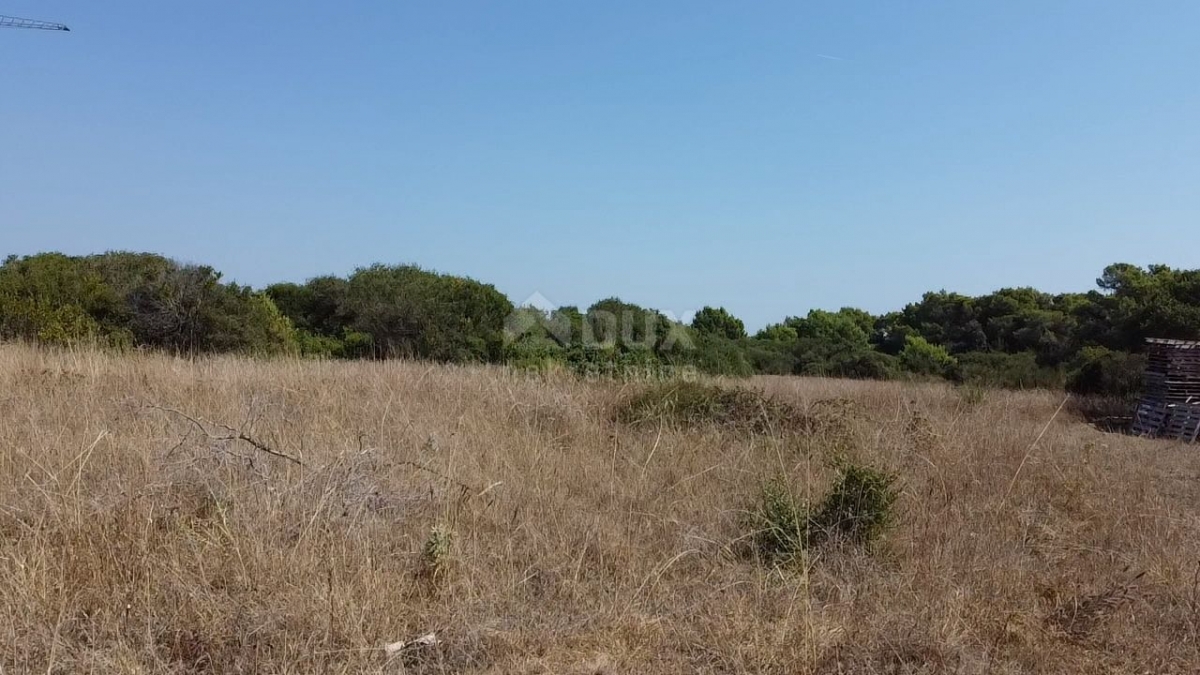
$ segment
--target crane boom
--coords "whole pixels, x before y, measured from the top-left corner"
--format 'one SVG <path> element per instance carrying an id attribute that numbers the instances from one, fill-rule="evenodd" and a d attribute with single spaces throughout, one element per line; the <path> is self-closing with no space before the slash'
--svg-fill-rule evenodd
<path id="1" fill-rule="evenodd" d="M 32 20 L 15 17 L 0 15 L 0 28 L 4 27 L 59 31 L 64 31 L 69 32 L 70 30 L 66 25 L 50 22 Z"/>

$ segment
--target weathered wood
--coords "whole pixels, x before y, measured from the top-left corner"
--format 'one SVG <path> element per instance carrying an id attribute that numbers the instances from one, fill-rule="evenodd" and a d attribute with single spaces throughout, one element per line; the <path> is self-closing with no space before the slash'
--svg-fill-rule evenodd
<path id="1" fill-rule="evenodd" d="M 1131 430 L 1138 435 L 1167 437 L 1193 442 L 1200 436 L 1200 342 L 1149 337 L 1146 341 L 1147 365 L 1143 376 L 1144 392 L 1135 414 Z"/>

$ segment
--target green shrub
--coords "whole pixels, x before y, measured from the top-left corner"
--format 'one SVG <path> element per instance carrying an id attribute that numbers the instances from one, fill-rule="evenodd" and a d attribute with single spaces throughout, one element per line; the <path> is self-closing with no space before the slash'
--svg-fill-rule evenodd
<path id="1" fill-rule="evenodd" d="M 617 351 L 616 347 L 604 347 L 580 345 L 571 346 L 564 350 L 563 355 L 564 363 L 571 372 L 581 377 L 590 377 L 611 376 L 616 372 Z"/>
<path id="2" fill-rule="evenodd" d="M 322 335 L 316 335 L 304 330 L 298 330 L 295 337 L 299 353 L 303 357 L 323 359 L 344 358 L 345 347 L 342 341 L 336 338 Z"/>
<path id="3" fill-rule="evenodd" d="M 745 324 L 723 308 L 715 308 L 707 306 L 696 313 L 690 326 L 699 335 L 719 337 L 735 341 L 746 337 Z"/>
<path id="4" fill-rule="evenodd" d="M 510 342 L 504 348 L 504 363 L 513 369 L 528 371 L 545 371 L 554 368 L 558 365 L 565 365 L 565 352 L 556 342 L 538 337 L 534 339 L 523 339 Z"/>
<path id="5" fill-rule="evenodd" d="M 886 380 L 895 378 L 899 369 L 897 357 L 874 351 L 862 351 L 848 356 L 831 365 L 837 376 L 855 379 L 863 379 Z"/>
<path id="6" fill-rule="evenodd" d="M 38 341 L 49 344 L 68 345 L 93 340 L 99 336 L 99 327 L 93 318 L 82 308 L 77 305 L 70 304 L 53 307 L 38 307 L 34 315 L 36 330 L 36 337 Z"/>
<path id="7" fill-rule="evenodd" d="M 792 493 L 786 480 L 781 477 L 775 477 L 765 482 L 760 489 L 759 501 L 749 517 L 754 549 L 760 559 L 774 563 L 785 563 L 799 556 L 806 547 L 808 539 L 808 520 L 805 508 Z"/>
<path id="8" fill-rule="evenodd" d="M 835 345 L 820 344 L 808 339 L 801 339 L 795 352 L 793 374 L 807 376 L 858 379 L 890 379 L 895 373 L 895 358 L 864 348 L 849 350 L 840 349 Z"/>
<path id="9" fill-rule="evenodd" d="M 869 545 L 881 536 L 895 518 L 894 507 L 900 492 L 895 487 L 896 477 L 873 467 L 849 464 L 840 469 L 839 476 L 832 489 L 817 506 L 808 520 L 808 542 L 814 545 L 829 540 L 845 541 L 861 545 Z"/>
<path id="10" fill-rule="evenodd" d="M 769 325 L 757 332 L 754 336 L 754 340 L 758 341 L 778 343 L 784 345 L 794 346 L 799 337 L 795 327 L 786 323 L 777 323 Z"/>
<path id="11" fill-rule="evenodd" d="M 794 344 L 794 351 L 796 362 L 795 373 L 805 375 L 867 379 L 885 379 L 891 375 L 892 365 L 888 357 L 873 350 L 864 326 L 869 316 L 857 310 L 845 309 L 837 313 L 813 310 L 804 318 L 790 318 L 786 324 L 794 329 L 798 337 Z"/>
<path id="12" fill-rule="evenodd" d="M 791 375 L 795 370 L 797 361 L 794 353 L 794 344 L 784 341 L 756 337 L 745 342 L 746 356 L 752 367 L 757 373 L 775 375 Z M 794 337 L 794 329 L 779 326 L 779 330 L 791 331 Z"/>
<path id="13" fill-rule="evenodd" d="M 571 372 L 580 377 L 587 378 L 610 378 L 626 380 L 657 380 L 669 376 L 669 369 L 650 347 L 642 345 L 627 346 L 619 344 L 598 346 L 575 344 L 547 355 L 550 359 L 561 362 Z M 540 357 L 534 360 L 544 360 Z"/>
<path id="14" fill-rule="evenodd" d="M 452 550 L 454 538 L 453 532 L 445 526 L 439 525 L 432 527 L 427 538 L 422 547 L 419 563 L 418 575 L 436 581 L 444 577 L 450 567 Z"/>
<path id="15" fill-rule="evenodd" d="M 697 334 L 693 340 L 691 349 L 680 351 L 677 356 L 670 358 L 675 365 L 689 365 L 704 374 L 734 377 L 747 377 L 754 374 L 754 368 L 747 358 L 742 342 L 715 335 Z"/>
<path id="16" fill-rule="evenodd" d="M 895 476 L 871 467 L 851 464 L 842 467 L 832 488 L 814 508 L 809 509 L 795 496 L 782 476 L 775 477 L 762 484 L 756 505 L 750 512 L 749 523 L 754 551 L 762 560 L 776 564 L 789 562 L 810 548 L 828 543 L 845 543 L 866 547 L 875 543 L 895 521 L 895 504 L 899 495 Z"/>
<path id="17" fill-rule="evenodd" d="M 1104 396 L 1116 398 L 1135 398 L 1142 389 L 1145 366 L 1146 362 L 1144 356 L 1115 351 L 1101 347 L 1089 347 L 1082 350 L 1069 366 L 1067 388 L 1070 392 L 1085 395 Z"/>
<path id="18" fill-rule="evenodd" d="M 13 256 L 0 265 L 0 338 L 12 338 L 61 344 L 93 341 L 121 328 L 120 321 L 121 301 L 100 275 L 83 264 L 80 258 L 54 253 L 47 253 L 20 258 Z"/>
<path id="19" fill-rule="evenodd" d="M 375 265 L 358 269 L 348 278 L 337 314 L 345 319 L 344 327 L 355 332 L 370 335 L 371 355 L 382 358 L 417 358 L 438 361 L 499 361 L 503 358 L 505 319 L 514 311 L 511 302 L 492 286 L 467 278 L 439 274 L 410 265 L 396 266 Z"/>
<path id="20" fill-rule="evenodd" d="M 550 361 L 564 362 L 565 358 L 564 349 L 550 337 L 530 332 L 516 337 L 508 338 L 504 350 L 504 360 L 506 364 L 514 368 L 525 369 L 536 367 L 540 368 L 544 364 Z"/>
<path id="21" fill-rule="evenodd" d="M 945 348 L 931 343 L 919 336 L 909 335 L 905 341 L 905 346 L 899 355 L 899 363 L 906 371 L 920 375 L 940 377 L 946 377 L 952 373 L 957 364 L 956 360 Z"/>
<path id="22" fill-rule="evenodd" d="M 1063 375 L 1060 369 L 1038 365 L 1036 354 L 1032 352 L 1009 353 L 997 352 L 978 352 L 959 355 L 958 366 L 952 376 L 956 381 L 977 386 L 1023 389 L 1039 388 L 1052 389 L 1061 387 L 1063 383 Z"/>
<path id="23" fill-rule="evenodd" d="M 346 329 L 343 334 L 341 341 L 343 345 L 344 355 L 345 358 L 368 358 L 374 356 L 374 340 L 371 334 L 362 332 Z"/>
<path id="24" fill-rule="evenodd" d="M 278 308 L 270 297 L 266 293 L 252 292 L 245 296 L 240 314 L 244 324 L 244 329 L 241 335 L 242 344 L 239 350 L 261 354 L 295 354 L 298 350 L 297 333 L 291 321 Z"/>

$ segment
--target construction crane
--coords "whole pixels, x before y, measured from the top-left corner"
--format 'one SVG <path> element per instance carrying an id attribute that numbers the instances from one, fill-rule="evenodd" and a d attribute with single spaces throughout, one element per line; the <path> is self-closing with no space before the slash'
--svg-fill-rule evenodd
<path id="1" fill-rule="evenodd" d="M 70 30 L 66 25 L 50 22 L 25 19 L 10 16 L 0 15 L 0 28 L 18 28 L 69 32 Z"/>

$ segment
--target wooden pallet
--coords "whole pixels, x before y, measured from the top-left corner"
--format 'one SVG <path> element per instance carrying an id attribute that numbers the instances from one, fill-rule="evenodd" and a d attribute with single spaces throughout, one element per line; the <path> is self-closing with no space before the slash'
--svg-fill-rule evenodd
<path id="1" fill-rule="evenodd" d="M 1170 410 L 1168 402 L 1157 400 L 1142 400 L 1136 409 L 1131 430 L 1135 435 L 1144 436 L 1155 436 L 1159 434 L 1166 424 L 1170 416 Z"/>
<path id="2" fill-rule="evenodd" d="M 1151 338 L 1146 340 L 1147 366 L 1144 375 L 1144 395 L 1138 406 L 1131 429 L 1136 435 L 1168 437 L 1193 442 L 1200 436 L 1200 341 Z"/>
<path id="3" fill-rule="evenodd" d="M 1170 417 L 1160 434 L 1165 437 L 1194 442 L 1200 432 L 1200 407 L 1193 405 L 1177 405 L 1172 408 Z"/>

